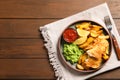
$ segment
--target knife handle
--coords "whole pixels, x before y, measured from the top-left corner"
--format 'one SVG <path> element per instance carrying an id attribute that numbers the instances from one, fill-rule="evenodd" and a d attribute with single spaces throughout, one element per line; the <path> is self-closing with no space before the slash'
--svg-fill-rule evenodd
<path id="1" fill-rule="evenodd" d="M 119 45 L 114 35 L 112 35 L 112 39 L 115 51 L 117 55 L 118 59 L 119 61 L 120 59 L 120 50 Z"/>

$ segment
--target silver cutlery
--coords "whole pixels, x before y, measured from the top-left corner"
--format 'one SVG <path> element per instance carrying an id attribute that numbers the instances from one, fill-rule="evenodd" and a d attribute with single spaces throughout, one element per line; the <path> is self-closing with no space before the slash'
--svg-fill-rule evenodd
<path id="1" fill-rule="evenodd" d="M 113 26 L 109 17 L 110 16 L 105 16 L 104 19 L 106 26 L 109 31 L 112 38 L 114 48 L 118 58 L 119 61 L 120 59 L 120 48 L 118 43 L 114 35 L 111 31 L 112 31 L 112 26 Z"/>

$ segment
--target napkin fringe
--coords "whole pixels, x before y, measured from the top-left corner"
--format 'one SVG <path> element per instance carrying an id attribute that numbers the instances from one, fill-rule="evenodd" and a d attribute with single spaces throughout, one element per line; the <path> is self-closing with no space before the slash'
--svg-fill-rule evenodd
<path id="1" fill-rule="evenodd" d="M 46 43 L 44 44 L 48 51 L 49 56 L 48 54 L 50 63 L 52 65 L 55 73 L 55 75 L 57 78 L 57 80 L 65 80 L 63 78 L 63 74 L 60 66 L 57 62 L 56 55 L 57 54 L 54 50 L 52 44 L 52 43 L 48 34 L 47 29 L 47 28 L 42 26 L 41 28 L 40 26 L 40 30 L 43 36 L 44 40 Z"/>

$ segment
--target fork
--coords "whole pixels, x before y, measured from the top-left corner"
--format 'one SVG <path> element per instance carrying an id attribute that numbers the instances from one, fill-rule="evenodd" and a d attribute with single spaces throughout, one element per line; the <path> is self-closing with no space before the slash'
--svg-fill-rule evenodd
<path id="1" fill-rule="evenodd" d="M 112 38 L 114 48 L 118 58 L 119 61 L 120 59 L 120 48 L 116 39 L 114 35 L 111 31 L 112 31 L 112 26 L 113 26 L 109 17 L 110 16 L 105 16 L 104 19 L 106 26 Z"/>

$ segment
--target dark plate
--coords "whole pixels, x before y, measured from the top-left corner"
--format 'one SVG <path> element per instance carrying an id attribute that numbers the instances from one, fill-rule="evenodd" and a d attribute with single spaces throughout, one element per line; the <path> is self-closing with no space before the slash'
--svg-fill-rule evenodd
<path id="1" fill-rule="evenodd" d="M 76 64 L 73 65 L 69 61 L 66 61 L 66 59 L 64 58 L 64 56 L 63 56 L 63 44 L 66 43 L 64 40 L 62 34 L 61 35 L 58 41 L 58 55 L 61 62 L 66 68 L 70 70 L 77 71 L 77 72 L 83 72 L 84 73 L 94 72 L 100 69 L 101 68 L 105 65 L 105 63 L 107 63 L 107 62 L 110 59 L 106 60 L 105 62 L 101 64 L 101 66 L 98 68 L 97 69 L 92 69 L 92 70 L 80 70 L 76 68 Z M 81 20 L 81 21 L 78 21 L 71 24 L 66 29 L 68 28 L 74 28 L 75 29 L 75 25 L 79 23 L 82 23 L 82 22 L 91 22 L 91 24 L 96 24 L 96 25 L 99 25 L 103 27 L 102 29 L 105 35 L 109 35 L 110 36 L 110 38 L 108 39 L 108 42 L 109 42 L 109 56 L 111 56 L 111 51 L 112 51 L 112 40 L 110 35 L 107 29 L 106 29 L 101 25 L 99 23 L 93 21 L 90 21 L 90 20 Z M 63 32 L 64 32 L 64 31 Z M 110 58 L 110 57 L 109 58 Z"/>

